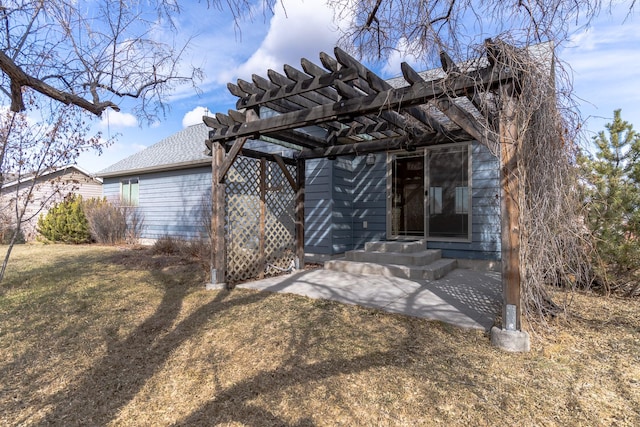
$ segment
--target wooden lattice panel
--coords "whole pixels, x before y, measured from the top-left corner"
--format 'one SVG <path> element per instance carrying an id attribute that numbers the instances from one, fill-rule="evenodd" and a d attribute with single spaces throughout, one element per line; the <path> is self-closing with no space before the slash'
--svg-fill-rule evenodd
<path id="1" fill-rule="evenodd" d="M 267 268 L 265 270 L 266 275 L 276 274 L 284 269 L 290 268 L 295 258 L 295 193 L 279 166 L 269 161 L 267 165 L 265 202 L 266 200 L 267 214 L 265 220 L 265 260 Z M 291 175 L 295 176 L 295 166 L 287 166 Z"/>
<path id="2" fill-rule="evenodd" d="M 228 173 L 226 181 L 226 210 L 225 214 L 227 282 L 232 284 L 241 281 L 271 275 L 290 267 L 294 260 L 295 246 L 294 210 L 295 193 L 277 163 L 266 162 L 264 175 L 265 183 L 261 186 L 260 181 L 262 174 L 260 160 L 243 157 L 238 157 L 235 161 L 234 166 Z M 289 166 L 291 173 L 295 175 L 295 167 Z"/>

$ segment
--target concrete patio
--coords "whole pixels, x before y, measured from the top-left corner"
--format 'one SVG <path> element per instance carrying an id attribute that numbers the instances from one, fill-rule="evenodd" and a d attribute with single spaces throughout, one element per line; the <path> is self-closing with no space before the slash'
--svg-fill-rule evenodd
<path id="1" fill-rule="evenodd" d="M 424 280 L 416 281 L 394 277 L 387 277 L 376 275 L 359 275 L 348 273 L 317 269 L 318 270 L 300 271 L 285 275 L 241 284 L 236 287 L 271 292 L 281 292 L 302 295 L 312 298 L 332 300 L 344 303 L 376 308 L 389 312 L 435 320 L 466 328 L 489 330 L 501 308 L 502 286 L 499 272 L 478 271 L 467 269 L 456 269 L 442 279 L 430 281 Z"/>

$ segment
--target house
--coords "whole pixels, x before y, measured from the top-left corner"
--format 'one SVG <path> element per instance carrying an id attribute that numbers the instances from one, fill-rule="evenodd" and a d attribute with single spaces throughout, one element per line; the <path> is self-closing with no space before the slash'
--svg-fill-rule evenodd
<path id="1" fill-rule="evenodd" d="M 205 125 L 196 125 L 187 128 L 98 172 L 103 181 L 103 197 L 137 207 L 143 219 L 142 242 L 151 242 L 164 236 L 170 236 L 187 239 L 199 236 L 203 231 L 201 212 L 205 197 L 210 194 L 211 180 L 211 160 L 204 154 L 203 139 L 208 134 Z"/>
<path id="2" fill-rule="evenodd" d="M 14 176 L 1 187 L 0 194 L 0 201 L 3 213 L 9 223 L 15 222 L 15 204 L 18 199 L 22 205 L 30 189 L 33 188 L 30 200 L 26 207 L 23 219 L 22 230 L 26 240 L 34 240 L 37 235 L 37 221 L 40 215 L 46 215 L 49 209 L 69 195 L 74 194 L 80 195 L 85 199 L 102 196 L 102 181 L 90 173 L 75 165 L 66 166 L 46 171 L 38 176 L 30 175 L 20 177 Z"/>
<path id="3" fill-rule="evenodd" d="M 401 85 L 385 81 L 341 49 L 334 49 L 335 57 L 320 53 L 322 67 L 302 57 L 300 70 L 285 64 L 283 74 L 268 69 L 266 78 L 254 74 L 251 82 L 239 80 L 226 86 L 238 99 L 235 110 L 202 119 L 211 129 L 206 143 L 212 157 L 212 255 L 211 288 L 228 282 L 228 271 L 238 253 L 234 236 L 236 226 L 228 220 L 236 211 L 228 196 L 232 168 L 245 156 L 244 146 L 250 138 L 296 146 L 294 171 L 288 170 L 283 158 L 262 159 L 258 179 L 261 200 L 259 244 L 253 255 L 263 267 L 267 248 L 289 239 L 268 236 L 263 217 L 265 188 L 269 188 L 266 164 L 278 164 L 294 193 L 295 247 L 281 252 L 283 257 L 292 257 L 295 264 L 302 262 L 308 251 L 321 248 L 328 256 L 365 242 L 364 251 L 346 251 L 345 260 L 328 260 L 324 268 L 357 267 L 357 272 L 406 274 L 412 279 L 440 275 L 441 265 L 456 266 L 457 260 L 430 259 L 426 248 L 442 248 L 434 253 L 470 259 L 500 260 L 503 289 L 502 328 L 492 329 L 492 343 L 517 342 L 512 348 L 528 349 L 528 334 L 520 332 L 522 310 L 520 249 L 530 236 L 521 221 L 529 206 L 525 205 L 527 173 L 536 169 L 522 163 L 537 137 L 551 148 L 562 147 L 559 127 L 548 125 L 557 119 L 553 50 L 550 44 L 524 50 L 500 41 L 486 40 L 483 56 L 464 64 L 455 64 L 445 52 L 441 52 L 441 75 L 434 78 L 430 73 L 419 73 L 403 62 Z M 324 177 L 326 181 L 317 195 L 313 191 L 312 181 Z M 551 132 L 536 132 L 546 126 Z"/>
<path id="4" fill-rule="evenodd" d="M 205 143 L 209 130 L 205 123 L 190 126 L 98 172 L 103 181 L 103 197 L 137 207 L 143 221 L 140 239 L 142 243 L 151 243 L 161 238 L 168 236 L 180 239 L 190 239 L 206 236 L 211 221 L 211 157 L 206 155 Z M 251 146 L 258 149 L 282 152 L 286 150 L 281 147 L 274 147 L 267 143 L 256 141 Z"/>
<path id="5" fill-rule="evenodd" d="M 324 261 L 350 250 L 362 248 L 368 241 L 426 238 L 428 248 L 441 249 L 444 257 L 466 260 L 500 260 L 499 183 L 498 160 L 483 144 L 470 140 L 434 147 L 423 147 L 410 152 L 402 150 L 339 157 L 334 160 L 314 159 L 306 162 L 305 210 L 305 251 L 309 260 Z M 103 180 L 102 193 L 107 199 L 127 201 L 140 209 L 144 222 L 141 239 L 150 242 L 165 236 L 187 239 L 205 235 L 210 220 L 211 174 L 211 157 L 205 153 L 204 144 L 210 129 L 203 123 L 188 127 L 131 156 L 97 173 Z M 256 151 L 277 151 L 292 157 L 292 149 L 252 140 L 249 144 Z M 425 193 L 429 193 L 427 211 L 423 202 Z"/>
<path id="6" fill-rule="evenodd" d="M 204 125 L 192 126 L 101 172 L 106 196 L 119 198 L 140 207 L 148 224 L 144 236 L 155 239 L 163 235 L 194 236 L 210 226 L 212 249 L 211 288 L 251 277 L 262 277 L 271 270 L 287 270 L 312 257 L 327 260 L 325 268 L 341 269 L 343 265 L 359 265 L 360 272 L 405 273 L 411 278 L 429 278 L 428 271 L 440 275 L 441 256 L 447 257 L 446 266 L 475 261 L 490 269 L 499 261 L 503 284 L 502 329 L 497 329 L 496 342 L 514 340 L 528 348 L 528 335 L 520 335 L 522 309 L 520 248 L 527 231 L 521 232 L 520 202 L 525 191 L 519 162 L 524 142 L 537 136 L 531 124 L 547 125 L 536 113 L 556 114 L 552 45 L 543 45 L 526 51 L 500 42 L 486 41 L 484 57 L 457 65 L 442 51 L 442 70 L 419 73 L 403 62 L 401 78 L 387 82 L 338 47 L 334 57 L 321 52 L 322 67 L 302 57 L 300 70 L 285 64 L 284 75 L 269 69 L 266 78 L 254 74 L 251 82 L 239 80 L 226 86 L 237 99 L 235 110 L 203 117 Z M 547 100 L 531 109 L 523 100 L 524 87 Z M 555 127 L 541 140 L 557 145 L 561 139 Z M 198 221 L 208 200 L 211 217 Z M 398 259 L 410 265 L 408 270 L 399 267 Z M 206 153 L 200 152 L 201 142 L 206 142 Z M 330 259 L 345 253 L 345 260 Z M 436 263 L 435 271 L 425 268 Z"/>

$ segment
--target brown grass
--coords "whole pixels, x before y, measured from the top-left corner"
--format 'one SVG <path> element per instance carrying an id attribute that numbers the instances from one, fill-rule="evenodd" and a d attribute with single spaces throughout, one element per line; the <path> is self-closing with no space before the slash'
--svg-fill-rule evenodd
<path id="1" fill-rule="evenodd" d="M 0 287 L 0 425 L 252 425 L 256 426 L 357 425 L 640 425 L 640 302 L 575 294 L 571 308 L 572 318 L 556 320 L 533 336 L 531 354 L 508 354 L 491 347 L 487 335 L 434 322 L 303 297 L 243 290 L 205 292 L 203 276 L 186 260 L 177 257 L 152 255 L 146 250 L 126 250 L 105 246 L 19 246 L 16 250 L 7 279 Z"/>

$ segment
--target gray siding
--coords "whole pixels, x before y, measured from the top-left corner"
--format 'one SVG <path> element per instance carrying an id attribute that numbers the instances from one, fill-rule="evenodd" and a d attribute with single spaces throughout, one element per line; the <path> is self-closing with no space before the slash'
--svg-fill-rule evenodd
<path id="1" fill-rule="evenodd" d="M 306 253 L 329 255 L 343 252 L 353 249 L 353 167 L 351 159 L 346 157 L 335 160 L 321 159 L 306 161 L 305 212 L 305 249 Z"/>
<path id="2" fill-rule="evenodd" d="M 307 253 L 338 254 L 347 250 L 362 248 L 366 242 L 386 239 L 386 153 L 377 153 L 374 165 L 366 165 L 366 156 L 358 156 L 351 160 L 346 158 L 341 161 L 315 160 L 307 163 L 307 185 L 305 203 Z M 442 250 L 445 257 L 496 260 L 500 258 L 500 200 L 499 161 L 481 144 L 474 142 L 472 148 L 472 242 L 452 242 L 430 241 L 427 247 Z"/>
<path id="3" fill-rule="evenodd" d="M 314 159 L 306 162 L 305 205 L 305 252 L 310 253 L 328 255 L 334 253 L 332 250 L 333 226 L 333 201 L 330 190 L 333 184 L 332 165 L 330 161 L 326 159 Z"/>
<path id="4" fill-rule="evenodd" d="M 343 157 L 331 162 L 333 171 L 333 183 L 332 187 L 333 201 L 333 230 L 332 253 L 340 253 L 353 249 L 353 217 L 352 213 L 353 209 L 353 183 L 352 162 L 350 158 Z"/>
<path id="5" fill-rule="evenodd" d="M 354 248 L 362 248 L 366 242 L 386 240 L 386 167 L 387 153 L 376 153 L 374 165 L 366 165 L 366 156 L 359 156 L 354 159 L 354 209 L 353 213 L 354 219 Z M 366 220 L 367 227 L 363 228 Z"/>
<path id="6" fill-rule="evenodd" d="M 103 195 L 109 199 L 120 199 L 120 178 L 128 178 L 137 177 L 139 181 L 139 208 L 144 220 L 144 225 L 141 239 L 157 239 L 164 236 L 169 236 L 186 239 L 200 236 L 204 229 L 202 210 L 204 198 L 210 197 L 211 185 L 211 167 L 200 167 L 190 169 L 126 176 L 115 178 L 105 178 L 103 188 Z"/>

